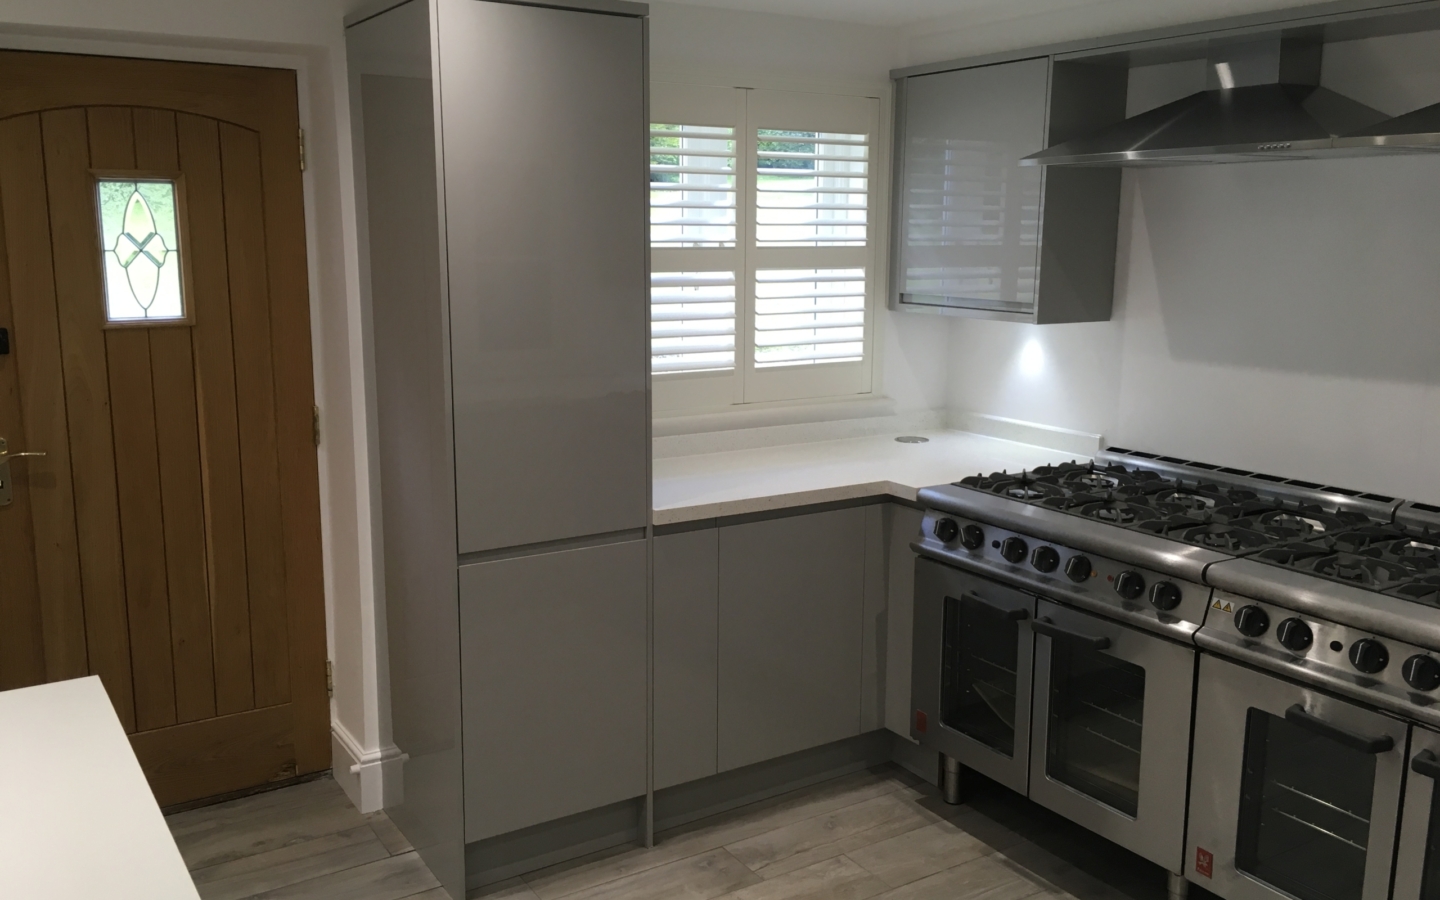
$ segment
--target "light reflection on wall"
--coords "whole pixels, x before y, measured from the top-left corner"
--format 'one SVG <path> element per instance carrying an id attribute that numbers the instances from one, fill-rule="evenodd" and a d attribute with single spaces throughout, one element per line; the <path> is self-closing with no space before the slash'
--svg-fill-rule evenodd
<path id="1" fill-rule="evenodd" d="M 1032 338 L 1026 341 L 1021 350 L 1019 357 L 1019 368 L 1021 373 L 1028 377 L 1037 377 L 1044 373 L 1046 365 L 1045 351 L 1038 338 Z"/>

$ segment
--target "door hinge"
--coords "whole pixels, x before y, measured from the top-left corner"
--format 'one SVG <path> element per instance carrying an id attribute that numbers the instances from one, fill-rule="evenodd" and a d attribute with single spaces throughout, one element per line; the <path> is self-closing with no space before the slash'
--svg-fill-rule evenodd
<path id="1" fill-rule="evenodd" d="M 305 133 L 302 127 L 298 134 L 299 160 L 299 165 L 302 172 L 306 171 L 306 150 Z"/>
<path id="2" fill-rule="evenodd" d="M 333 663 L 327 659 L 325 665 L 327 695 L 333 698 L 334 694 Z"/>
<path id="3" fill-rule="evenodd" d="M 318 405 L 312 406 L 313 416 L 312 422 L 313 428 L 313 438 L 315 446 L 319 447 L 321 443 L 321 430 L 320 411 Z"/>

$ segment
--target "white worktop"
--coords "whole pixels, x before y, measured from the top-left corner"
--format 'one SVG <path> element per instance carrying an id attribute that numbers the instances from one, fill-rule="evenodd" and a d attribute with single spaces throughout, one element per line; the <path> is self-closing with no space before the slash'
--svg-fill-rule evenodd
<path id="1" fill-rule="evenodd" d="M 654 463 L 653 521 L 656 526 L 881 495 L 914 502 L 919 488 L 956 481 L 979 472 L 1014 470 L 1075 459 L 1076 454 L 960 431 L 947 430 L 909 432 L 930 439 L 926 444 L 897 443 L 893 434 L 655 458 Z"/>
<path id="2" fill-rule="evenodd" d="M 97 676 L 0 692 L 0 897 L 57 900 L 198 900 L 198 895 L 122 727 Z"/>

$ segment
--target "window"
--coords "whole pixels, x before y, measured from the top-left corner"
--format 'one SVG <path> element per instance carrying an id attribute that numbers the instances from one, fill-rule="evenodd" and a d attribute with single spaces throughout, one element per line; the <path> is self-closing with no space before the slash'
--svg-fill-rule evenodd
<path id="1" fill-rule="evenodd" d="M 95 198 L 100 236 L 106 321 L 110 325 L 188 322 L 183 278 L 180 234 L 182 230 L 181 194 L 177 179 L 137 175 L 97 176 L 95 180 Z"/>
<path id="2" fill-rule="evenodd" d="M 658 83 L 653 85 L 650 139 L 652 283 L 652 370 L 657 411 L 714 409 L 737 404 L 866 394 L 871 388 L 874 263 L 871 185 L 874 136 L 878 129 L 878 101 L 867 98 Z"/>

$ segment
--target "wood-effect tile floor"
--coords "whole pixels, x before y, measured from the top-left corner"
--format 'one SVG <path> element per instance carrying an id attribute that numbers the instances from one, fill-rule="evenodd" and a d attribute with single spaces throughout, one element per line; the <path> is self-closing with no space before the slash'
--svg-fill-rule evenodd
<path id="1" fill-rule="evenodd" d="M 492 900 L 918 900 L 1165 900 L 1165 878 L 1160 869 L 987 781 L 977 778 L 964 806 L 946 806 L 935 789 L 896 767 L 886 766 L 823 783 L 661 833 L 654 848 L 618 847 L 470 892 L 470 898 Z M 439 900 L 446 896 L 426 867 L 383 813 L 360 815 L 330 778 L 170 816 L 172 830 L 204 900 L 255 898 L 316 898 L 320 900 Z"/>

